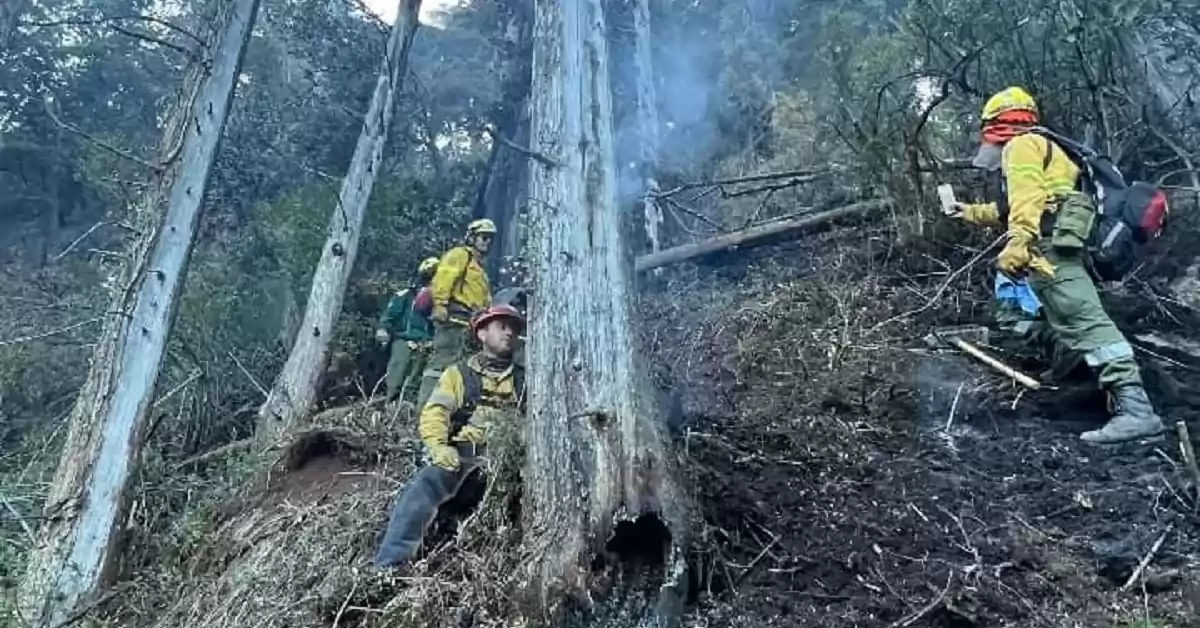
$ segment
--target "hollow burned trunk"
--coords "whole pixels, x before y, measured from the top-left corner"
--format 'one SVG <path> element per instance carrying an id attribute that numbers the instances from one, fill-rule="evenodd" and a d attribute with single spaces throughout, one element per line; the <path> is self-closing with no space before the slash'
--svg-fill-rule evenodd
<path id="1" fill-rule="evenodd" d="M 656 615 L 667 621 L 677 614 L 686 577 L 681 548 L 686 544 L 685 501 L 671 475 L 672 465 L 648 385 L 637 358 L 631 324 L 632 262 L 623 239 L 617 198 L 606 43 L 601 0 L 563 0 L 537 3 L 535 27 L 532 148 L 558 164 L 535 163 L 532 167 L 529 205 L 531 265 L 537 298 L 531 312 L 531 338 L 528 351 L 530 399 L 527 441 L 525 569 L 522 582 L 548 620 L 565 610 L 562 600 L 572 600 L 586 609 L 596 602 L 625 606 L 609 583 L 619 584 L 635 561 L 660 571 L 641 585 L 657 590 L 657 608 L 632 609 L 640 617 Z M 622 530 L 638 530 L 642 543 L 625 544 Z"/>
<path id="2" fill-rule="evenodd" d="M 408 55 L 418 23 L 419 0 L 400 0 L 398 13 L 359 139 L 330 220 L 327 238 L 313 278 L 304 316 L 289 356 L 259 413 L 257 436 L 262 444 L 273 445 L 285 431 L 308 412 L 315 399 L 320 378 L 324 370 L 334 326 L 341 309 L 348 280 L 356 258 L 368 202 L 378 171 L 394 111 L 394 100 L 406 71 Z"/>
<path id="3" fill-rule="evenodd" d="M 258 0 L 223 0 L 210 58 L 190 68 L 180 100 L 162 137 L 159 154 L 162 166 L 132 219 L 141 234 L 132 251 L 120 292 L 114 298 L 109 318 L 93 355 L 91 371 L 73 409 L 66 443 L 44 510 L 44 522 L 18 595 L 18 612 L 27 627 L 61 626 L 105 584 L 115 561 L 130 479 L 141 449 L 143 432 L 202 210 L 202 202 L 232 99 L 244 51 L 257 14 Z"/>

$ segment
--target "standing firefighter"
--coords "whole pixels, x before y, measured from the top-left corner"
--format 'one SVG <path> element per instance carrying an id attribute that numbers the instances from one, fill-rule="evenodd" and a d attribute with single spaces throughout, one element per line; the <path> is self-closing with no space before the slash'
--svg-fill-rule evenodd
<path id="1" fill-rule="evenodd" d="M 974 162 L 977 167 L 1003 173 L 999 203 L 956 204 L 955 213 L 971 223 L 1006 227 L 1008 240 L 997 261 L 1000 271 L 1011 277 L 1028 277 L 1057 341 L 1066 349 L 1080 355 L 1099 376 L 1099 385 L 1109 393 L 1114 414 L 1102 429 L 1085 432 L 1081 439 L 1095 443 L 1118 443 L 1160 433 L 1164 427 L 1146 394 L 1132 348 L 1104 310 L 1088 268 L 1090 261 L 1087 247 L 1096 218 L 1096 203 L 1083 189 L 1080 168 L 1061 146 L 1034 130 L 1040 120 L 1036 101 L 1023 89 L 1012 86 L 990 97 L 982 111 L 982 143 Z"/>
<path id="2" fill-rule="evenodd" d="M 523 329 L 524 320 L 514 307 L 499 305 L 487 309 L 471 321 L 470 330 L 483 348 L 463 362 L 450 366 L 444 371 L 420 416 L 419 433 L 427 448 L 432 464 L 421 470 L 396 503 L 374 563 L 381 567 L 399 567 L 411 561 L 421 546 L 426 529 L 434 519 L 440 506 L 454 497 L 467 479 L 480 467 L 481 458 L 485 456 L 488 430 L 493 422 L 523 411 L 524 369 L 511 361 L 514 342 Z"/>
<path id="3" fill-rule="evenodd" d="M 435 256 L 421 262 L 418 268 L 418 279 L 416 284 L 392 296 L 379 322 L 375 339 L 382 345 L 392 344 L 386 373 L 387 401 L 391 402 L 402 397 L 410 383 L 419 383 L 432 345 L 433 328 L 429 318 L 432 305 L 432 300 L 428 284 L 440 262 Z"/>
<path id="4" fill-rule="evenodd" d="M 468 327 L 471 317 L 489 306 L 491 299 L 490 284 L 483 263 L 497 229 L 491 220 L 481 219 L 471 222 L 468 226 L 464 244 L 451 249 L 442 256 L 431 284 L 433 307 L 431 316 L 435 327 L 433 347 L 423 379 L 417 407 L 422 407 L 446 368 L 462 359 L 466 351 Z"/>

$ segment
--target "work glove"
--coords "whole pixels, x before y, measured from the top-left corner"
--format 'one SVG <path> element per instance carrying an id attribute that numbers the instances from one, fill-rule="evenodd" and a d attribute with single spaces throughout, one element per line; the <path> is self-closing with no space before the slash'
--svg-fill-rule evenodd
<path id="1" fill-rule="evenodd" d="M 997 265 L 1000 271 L 1013 278 L 1023 277 L 1029 270 L 1050 278 L 1054 277 L 1054 269 L 1047 259 L 1034 249 L 1032 239 L 1025 235 L 1012 235 L 1009 239 L 1005 247 L 998 256 Z"/>
<path id="2" fill-rule="evenodd" d="M 429 446 L 429 452 L 430 458 L 434 465 L 446 470 L 454 472 L 458 470 L 460 466 L 460 458 L 456 448 L 449 445 L 437 445 L 433 446 Z"/>
<path id="3" fill-rule="evenodd" d="M 388 344 L 390 340 L 390 335 L 388 331 L 384 329 L 378 329 L 375 333 L 375 339 L 379 344 L 384 345 Z"/>
<path id="4" fill-rule="evenodd" d="M 449 321 L 449 313 L 445 305 L 438 305 L 434 304 L 430 317 L 434 321 L 440 323 L 445 323 Z"/>

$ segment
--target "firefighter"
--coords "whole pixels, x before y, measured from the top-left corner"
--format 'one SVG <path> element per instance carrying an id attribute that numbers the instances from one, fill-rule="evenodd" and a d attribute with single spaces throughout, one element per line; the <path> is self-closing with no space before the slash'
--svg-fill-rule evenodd
<path id="1" fill-rule="evenodd" d="M 419 384 L 432 345 L 433 327 L 429 317 L 432 306 L 432 299 L 428 283 L 435 273 L 439 260 L 435 257 L 429 257 L 419 264 L 416 283 L 392 295 L 380 320 L 375 336 L 378 343 L 386 347 L 390 344 L 390 354 L 386 377 L 386 398 L 389 403 L 402 397 L 411 384 Z"/>
<path id="2" fill-rule="evenodd" d="M 431 315 L 434 325 L 433 345 L 424 374 L 417 406 L 422 408 L 445 369 L 463 358 L 466 353 L 468 326 L 472 316 L 486 308 L 491 302 L 490 284 L 483 262 L 496 232 L 496 225 L 490 219 L 478 219 L 468 225 L 463 244 L 450 249 L 441 258 L 431 284 L 433 305 Z"/>
<path id="3" fill-rule="evenodd" d="M 421 413 L 419 433 L 427 448 L 431 463 L 420 471 L 396 503 L 383 539 L 375 557 L 375 564 L 380 567 L 399 567 L 411 562 L 421 546 L 426 529 L 434 519 L 440 506 L 455 497 L 465 482 L 477 471 L 481 473 L 480 458 L 486 455 L 488 429 L 493 422 L 523 412 L 524 369 L 511 361 L 515 342 L 524 327 L 524 319 L 514 307 L 498 305 L 486 309 L 471 320 L 470 329 L 482 349 L 465 360 L 445 369 Z"/>
<path id="4" fill-rule="evenodd" d="M 1000 226 L 1007 230 L 1006 244 L 996 260 L 1000 271 L 1012 278 L 1028 278 L 1057 341 L 1067 350 L 1080 355 L 1098 376 L 1100 386 L 1109 394 L 1113 415 L 1104 427 L 1083 433 L 1081 439 L 1094 443 L 1118 443 L 1158 434 L 1165 428 L 1147 396 L 1131 346 L 1104 310 L 1095 284 L 1089 273 L 1087 246 L 1096 211 L 1095 200 L 1080 190 L 1081 168 L 1055 143 L 1031 130 L 1039 123 L 1039 110 L 1033 97 L 1021 87 L 1010 87 L 989 98 L 981 115 L 982 142 L 973 163 L 978 167 L 1003 174 L 1000 203 L 956 204 L 950 213 L 974 224 Z"/>

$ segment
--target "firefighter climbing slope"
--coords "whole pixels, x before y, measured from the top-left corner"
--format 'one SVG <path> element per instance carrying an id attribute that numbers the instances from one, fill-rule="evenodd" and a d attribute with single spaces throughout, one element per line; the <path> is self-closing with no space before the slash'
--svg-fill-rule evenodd
<path id="1" fill-rule="evenodd" d="M 416 283 L 390 297 L 375 334 L 377 342 L 386 347 L 390 344 L 390 358 L 387 366 L 386 383 L 386 399 L 390 402 L 402 397 L 411 384 L 419 386 L 429 352 L 432 346 L 433 328 L 429 318 L 432 306 L 432 298 L 427 284 L 433 276 L 438 264 L 438 259 L 430 257 L 419 264 Z"/>
<path id="2" fill-rule="evenodd" d="M 513 346 L 524 325 L 524 320 L 514 307 L 498 304 L 477 315 L 470 323 L 471 332 L 483 348 L 463 362 L 450 366 L 444 371 L 420 416 L 419 432 L 433 463 L 420 471 L 396 503 L 389 524 L 375 558 L 376 565 L 383 567 L 399 567 L 411 561 L 420 547 L 427 527 L 433 520 L 440 506 L 455 496 L 463 484 L 480 468 L 481 460 L 486 454 L 488 430 L 494 421 L 510 417 L 523 410 L 524 369 L 512 362 Z"/>
<path id="3" fill-rule="evenodd" d="M 463 244 L 450 249 L 441 258 L 431 284 L 433 306 L 431 315 L 435 329 L 433 345 L 423 379 L 417 407 L 423 407 L 443 371 L 465 355 L 469 320 L 491 303 L 491 293 L 489 281 L 483 262 L 496 232 L 496 225 L 489 219 L 480 219 L 469 223 Z"/>
<path id="4" fill-rule="evenodd" d="M 1144 388 L 1132 348 L 1104 310 L 1090 271 L 1089 247 L 1097 221 L 1097 204 L 1090 194 L 1079 163 L 1063 147 L 1038 129 L 1039 114 L 1036 102 L 1023 88 L 1011 87 L 992 96 L 982 110 L 982 142 L 974 161 L 977 167 L 1002 173 L 1001 197 L 997 203 L 955 205 L 953 214 L 972 223 L 1006 228 L 1006 243 L 997 260 L 1000 271 L 1013 278 L 1028 277 L 1058 343 L 1082 356 L 1098 376 L 1100 386 L 1108 393 L 1115 413 L 1102 429 L 1085 432 L 1081 439 L 1095 443 L 1117 443 L 1157 434 L 1163 430 L 1163 422 L 1154 410 Z"/>

